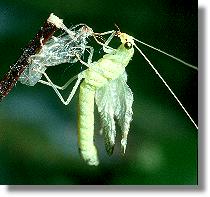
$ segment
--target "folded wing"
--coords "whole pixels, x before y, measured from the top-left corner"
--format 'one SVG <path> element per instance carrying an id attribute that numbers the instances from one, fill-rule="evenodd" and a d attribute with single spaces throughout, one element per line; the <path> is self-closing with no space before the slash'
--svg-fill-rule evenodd
<path id="1" fill-rule="evenodd" d="M 133 94 L 131 90 L 127 84 L 127 75 L 125 71 L 123 74 L 116 79 L 111 81 L 103 87 L 99 88 L 96 92 L 95 98 L 98 109 L 100 115 L 102 126 L 102 130 L 104 134 L 105 141 L 105 145 L 108 155 L 112 155 L 115 143 L 116 132 L 115 121 L 115 117 L 121 129 L 122 134 L 121 147 L 122 153 L 124 154 L 126 149 L 127 141 L 127 137 L 130 127 L 130 123 L 132 119 L 132 114 Z"/>

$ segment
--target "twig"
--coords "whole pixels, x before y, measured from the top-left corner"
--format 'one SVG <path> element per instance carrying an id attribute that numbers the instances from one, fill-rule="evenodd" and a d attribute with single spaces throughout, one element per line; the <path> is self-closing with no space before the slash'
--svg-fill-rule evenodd
<path id="1" fill-rule="evenodd" d="M 17 61 L 10 69 L 5 75 L 0 83 L 0 101 L 9 93 L 16 83 L 20 76 L 22 72 L 26 69 L 30 62 L 30 57 L 35 54 L 39 53 L 42 48 L 42 47 L 52 36 L 57 29 L 63 27 L 63 21 L 53 14 L 51 14 L 47 20 L 41 28 L 36 35 L 33 40 L 30 41 L 28 45 L 24 50 L 22 54 Z"/>

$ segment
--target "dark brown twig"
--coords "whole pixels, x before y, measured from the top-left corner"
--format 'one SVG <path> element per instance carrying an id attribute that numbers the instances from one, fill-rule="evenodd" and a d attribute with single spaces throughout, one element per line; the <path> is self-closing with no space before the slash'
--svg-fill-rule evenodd
<path id="1" fill-rule="evenodd" d="M 53 14 L 50 15 L 50 16 L 41 28 L 36 35 L 33 40 L 30 41 L 28 45 L 24 50 L 22 54 L 17 61 L 10 69 L 5 75 L 0 83 L 0 101 L 9 93 L 16 83 L 22 72 L 26 69 L 30 62 L 30 57 L 35 54 L 39 53 L 43 45 L 51 38 L 54 33 L 58 28 L 62 28 L 62 20 L 57 17 Z"/>

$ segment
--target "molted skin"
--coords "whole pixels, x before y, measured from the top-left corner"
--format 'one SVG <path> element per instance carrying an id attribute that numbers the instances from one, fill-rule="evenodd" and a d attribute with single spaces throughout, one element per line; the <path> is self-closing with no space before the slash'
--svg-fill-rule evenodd
<path id="1" fill-rule="evenodd" d="M 5 75 L 1 82 L 0 83 L 0 101 L 8 94 L 15 85 L 20 76 L 24 71 L 26 69 L 30 62 L 29 60 L 31 56 L 37 54 L 41 49 L 44 44 L 51 38 L 54 33 L 58 28 L 58 22 L 59 22 L 63 21 L 54 15 L 52 14 L 51 14 L 47 21 L 44 24 L 41 28 L 36 35 L 33 40 L 30 41 L 28 45 L 24 50 L 22 54 L 17 61 L 10 69 Z"/>

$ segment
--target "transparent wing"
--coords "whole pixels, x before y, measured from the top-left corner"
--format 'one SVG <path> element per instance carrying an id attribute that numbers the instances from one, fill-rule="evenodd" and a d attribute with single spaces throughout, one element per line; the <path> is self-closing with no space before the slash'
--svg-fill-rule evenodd
<path id="1" fill-rule="evenodd" d="M 114 118 L 116 117 L 118 123 L 121 128 L 122 133 L 121 148 L 123 153 L 125 152 L 127 141 L 127 137 L 129 130 L 133 112 L 132 111 L 133 96 L 132 92 L 128 86 L 126 82 L 127 82 L 127 76 L 125 72 L 121 76 L 116 79 L 111 81 L 105 86 L 104 86 L 96 91 L 96 95 L 95 98 L 102 124 L 102 129 L 104 134 L 105 140 L 105 144 L 108 154 L 112 154 L 114 148 L 115 140 L 116 135 L 115 122 Z"/>
<path id="2" fill-rule="evenodd" d="M 113 152 L 114 147 L 115 143 L 115 138 L 116 134 L 114 116 L 114 105 L 113 100 L 114 102 L 113 88 L 113 84 L 114 82 L 112 81 L 105 86 L 100 88 L 96 91 L 95 100 L 98 107 L 99 114 L 101 119 L 101 123 L 102 129 L 105 139 L 105 147 L 108 154 L 111 155 Z"/>
<path id="3" fill-rule="evenodd" d="M 34 86 L 42 77 L 42 73 L 46 71 L 45 70 L 48 68 L 43 64 L 41 63 L 41 59 L 43 59 L 43 57 L 38 55 L 36 55 L 36 58 L 37 60 L 34 60 L 33 63 L 29 64 L 27 67 L 20 76 L 18 80 L 20 82 L 23 84 L 30 86 Z M 38 59 L 40 61 L 37 61 Z"/>
<path id="4" fill-rule="evenodd" d="M 118 81 L 117 84 L 116 89 L 115 91 L 118 96 L 115 103 L 115 115 L 119 125 L 121 128 L 122 135 L 121 146 L 121 150 L 123 154 L 125 153 L 127 142 L 127 137 L 130 127 L 130 123 L 132 120 L 133 111 L 132 110 L 133 98 L 133 94 L 131 90 L 127 84 L 127 75 L 124 71 L 124 73 L 121 77 L 116 80 Z"/>

